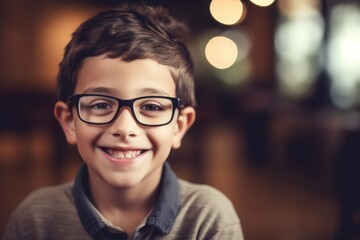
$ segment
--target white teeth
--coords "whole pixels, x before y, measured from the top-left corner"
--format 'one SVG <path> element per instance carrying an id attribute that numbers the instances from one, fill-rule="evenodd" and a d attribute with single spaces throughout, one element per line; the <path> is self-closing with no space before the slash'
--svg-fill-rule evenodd
<path id="1" fill-rule="evenodd" d="M 121 151 L 110 149 L 106 149 L 106 152 L 111 156 L 115 158 L 124 158 L 128 159 L 133 158 L 141 154 L 142 151 L 141 150 L 131 151 Z"/>

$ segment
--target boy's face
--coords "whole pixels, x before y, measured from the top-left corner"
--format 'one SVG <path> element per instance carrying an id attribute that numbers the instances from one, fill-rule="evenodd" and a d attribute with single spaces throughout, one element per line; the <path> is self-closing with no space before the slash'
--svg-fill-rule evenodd
<path id="1" fill-rule="evenodd" d="M 64 102 L 58 102 L 55 106 L 55 115 L 59 121 L 70 144 L 76 144 L 81 156 L 88 166 L 91 182 L 97 181 L 104 182 L 114 187 L 126 188 L 135 186 L 141 183 L 145 186 L 155 184 L 160 180 L 162 165 L 167 158 L 171 149 L 180 147 L 182 138 L 195 119 L 195 111 L 190 106 L 181 111 L 176 110 L 173 120 L 167 125 L 155 127 L 149 127 L 141 125 L 137 122 L 128 107 L 123 107 L 113 122 L 109 124 L 96 125 L 86 123 L 80 120 L 75 107 L 69 110 Z M 125 99 L 131 99 L 144 96 L 158 96 L 175 97 L 176 88 L 168 67 L 149 59 L 137 60 L 130 62 L 125 62 L 120 59 L 111 59 L 104 56 L 86 58 L 78 74 L 77 84 L 73 94 L 100 94 Z"/>

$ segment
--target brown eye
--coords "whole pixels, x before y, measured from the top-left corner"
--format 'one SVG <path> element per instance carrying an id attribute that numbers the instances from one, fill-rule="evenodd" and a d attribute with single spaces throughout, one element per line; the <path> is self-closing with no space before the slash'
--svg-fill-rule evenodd
<path id="1" fill-rule="evenodd" d="M 102 110 L 103 108 L 104 110 L 111 109 L 112 107 L 112 106 L 106 103 L 95 103 L 97 104 L 92 104 L 94 105 L 90 106 L 90 108 Z"/>
<path id="2" fill-rule="evenodd" d="M 139 109 L 146 111 L 162 111 L 163 109 L 163 108 L 157 105 L 153 104 L 147 104 L 143 106 Z"/>

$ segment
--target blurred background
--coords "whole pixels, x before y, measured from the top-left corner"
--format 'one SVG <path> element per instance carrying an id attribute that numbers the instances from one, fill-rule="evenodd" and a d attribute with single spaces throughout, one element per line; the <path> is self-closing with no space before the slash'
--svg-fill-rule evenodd
<path id="1" fill-rule="evenodd" d="M 360 204 L 360 112 L 360 1 L 334 0 L 181 0 L 148 0 L 150 4 L 167 6 L 174 16 L 189 24 L 191 31 L 188 42 L 196 67 L 197 122 L 185 138 L 182 148 L 172 153 L 169 160 L 178 176 L 194 182 L 210 184 L 221 190 L 232 200 L 241 219 L 245 238 L 249 240 L 271 240 L 360 239 L 359 228 L 360 216 L 356 211 Z M 80 23 L 100 10 L 117 4 L 115 0 L 0 0 L 0 190 L 2 194 L 0 202 L 0 231 L 1 235 L 13 210 L 28 194 L 39 187 L 58 184 L 72 180 L 81 162 L 75 147 L 68 146 L 52 112 L 56 97 L 55 79 L 64 48 L 71 34 Z"/>

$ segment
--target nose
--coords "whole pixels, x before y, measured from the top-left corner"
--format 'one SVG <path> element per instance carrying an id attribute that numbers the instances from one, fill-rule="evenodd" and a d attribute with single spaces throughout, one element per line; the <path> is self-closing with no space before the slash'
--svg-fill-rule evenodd
<path id="1" fill-rule="evenodd" d="M 115 119 L 111 124 L 109 128 L 112 135 L 123 138 L 132 137 L 136 136 L 138 132 L 139 126 L 134 117 L 132 114 L 131 110 L 127 107 L 123 107 L 119 112 Z"/>

